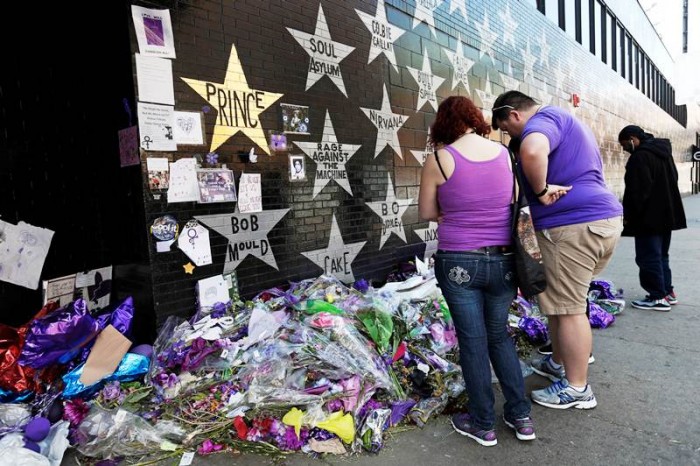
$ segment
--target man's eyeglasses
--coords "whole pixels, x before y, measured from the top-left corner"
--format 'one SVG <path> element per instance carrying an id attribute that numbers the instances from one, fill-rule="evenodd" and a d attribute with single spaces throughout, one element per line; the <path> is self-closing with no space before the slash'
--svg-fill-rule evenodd
<path id="1" fill-rule="evenodd" d="M 514 107 L 510 105 L 503 105 L 492 109 L 492 113 L 494 113 L 504 109 L 510 109 L 515 110 L 515 107 Z"/>

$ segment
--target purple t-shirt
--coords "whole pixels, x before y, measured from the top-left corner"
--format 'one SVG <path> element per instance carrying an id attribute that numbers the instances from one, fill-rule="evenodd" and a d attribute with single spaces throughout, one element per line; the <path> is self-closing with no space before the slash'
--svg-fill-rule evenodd
<path id="1" fill-rule="evenodd" d="M 565 186 L 572 186 L 571 190 L 552 205 L 546 206 L 540 203 L 525 177 L 525 194 L 530 204 L 534 224 L 537 230 L 594 221 L 622 215 L 622 206 L 616 197 L 606 186 L 603 175 L 601 159 L 597 142 L 591 130 L 568 112 L 558 107 L 544 106 L 528 120 L 521 136 L 523 140 L 531 133 L 541 133 L 549 139 L 550 151 L 548 160 L 547 183 Z"/>

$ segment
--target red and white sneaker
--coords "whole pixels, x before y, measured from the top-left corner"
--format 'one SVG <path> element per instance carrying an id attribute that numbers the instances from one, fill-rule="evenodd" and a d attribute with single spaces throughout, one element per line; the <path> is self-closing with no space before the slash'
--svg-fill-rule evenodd
<path id="1" fill-rule="evenodd" d="M 678 300 L 675 294 L 676 293 L 672 291 L 672 292 L 668 294 L 665 298 L 667 302 L 671 305 L 675 305 L 678 304 Z"/>

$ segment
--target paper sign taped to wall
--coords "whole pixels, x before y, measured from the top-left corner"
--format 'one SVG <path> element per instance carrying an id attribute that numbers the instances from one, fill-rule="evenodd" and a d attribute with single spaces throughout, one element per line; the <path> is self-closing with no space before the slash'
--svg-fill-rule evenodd
<path id="1" fill-rule="evenodd" d="M 11 283 L 31 289 L 38 289 L 40 278 L 44 263 L 47 256 L 54 232 L 48 229 L 37 227 L 21 221 L 16 225 L 0 220 L 0 280 Z"/>
<path id="2" fill-rule="evenodd" d="M 80 381 L 83 385 L 88 386 L 93 384 L 112 374 L 117 368 L 126 353 L 131 346 L 132 342 L 123 335 L 113 326 L 109 325 L 99 334 L 84 366 Z"/>
<path id="3" fill-rule="evenodd" d="M 50 301 L 57 302 L 62 307 L 70 303 L 74 299 L 75 289 L 76 274 L 43 281 L 43 305 Z"/>
<path id="4" fill-rule="evenodd" d="M 239 183 L 238 202 L 238 208 L 241 213 L 247 213 L 262 212 L 261 175 L 258 173 L 254 174 L 242 173 Z"/>

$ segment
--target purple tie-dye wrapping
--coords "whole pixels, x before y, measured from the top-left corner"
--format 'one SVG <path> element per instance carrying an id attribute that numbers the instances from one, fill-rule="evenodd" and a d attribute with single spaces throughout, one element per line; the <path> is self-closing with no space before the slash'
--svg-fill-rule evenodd
<path id="1" fill-rule="evenodd" d="M 589 302 L 589 320 L 591 327 L 596 328 L 606 328 L 614 323 L 615 319 L 614 315 L 610 314 L 603 309 L 596 303 Z"/>
<path id="2" fill-rule="evenodd" d="M 549 339 L 547 326 L 540 320 L 532 317 L 524 316 L 518 321 L 518 327 L 526 334 L 529 341 L 534 345 L 541 345 L 546 343 Z"/>

